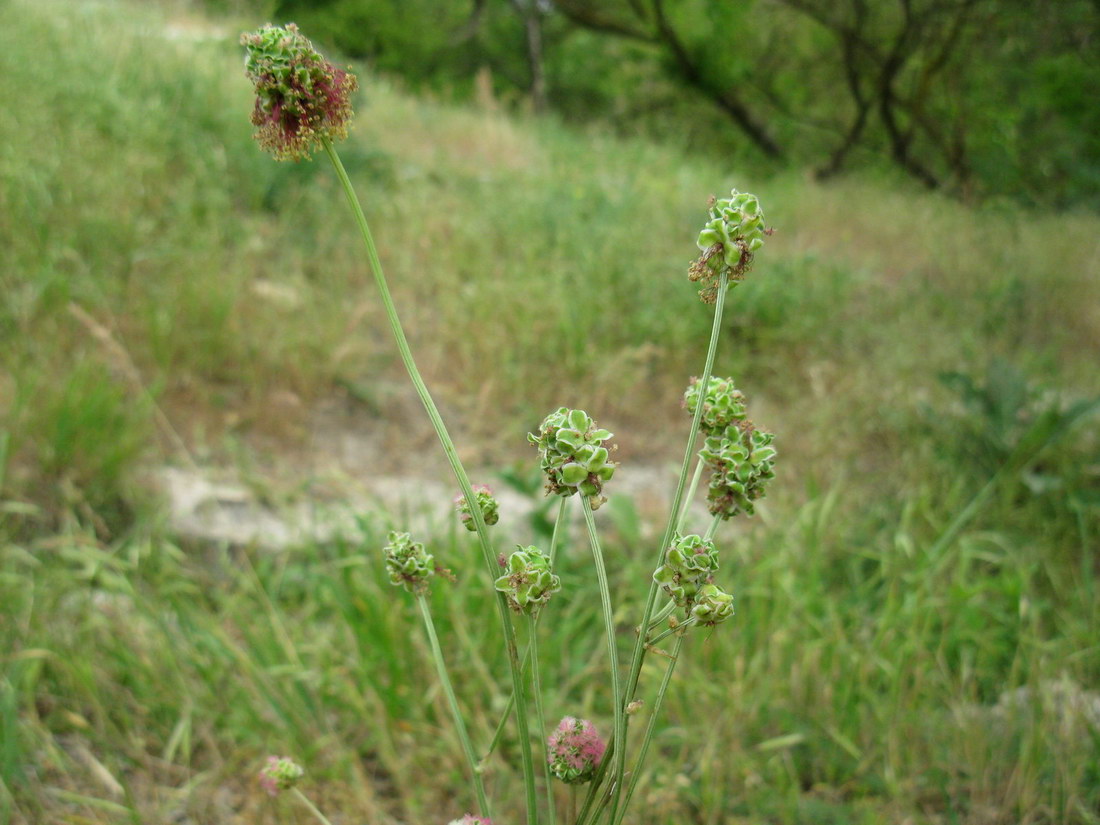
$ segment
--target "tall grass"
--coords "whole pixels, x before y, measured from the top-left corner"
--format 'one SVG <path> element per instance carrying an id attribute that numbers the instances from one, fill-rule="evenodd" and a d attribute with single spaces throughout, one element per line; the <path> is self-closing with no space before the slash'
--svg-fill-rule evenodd
<path id="1" fill-rule="evenodd" d="M 1100 605 L 1095 584 L 1100 488 L 1095 418 L 1082 418 L 1041 451 L 1010 461 L 1024 434 L 1047 411 L 1100 395 L 1100 220 L 1090 215 L 1044 215 L 996 204 L 977 209 L 856 179 L 820 187 L 794 174 L 763 180 L 658 146 L 409 97 L 382 79 L 370 79 L 346 161 L 386 247 L 382 252 L 424 373 L 470 436 L 514 431 L 512 444 L 484 443 L 484 465 L 526 454 L 522 434 L 558 403 L 589 409 L 620 435 L 623 462 L 658 466 L 672 457 L 684 420 L 676 402 L 707 330 L 683 277 L 706 192 L 736 185 L 759 193 L 777 230 L 758 271 L 731 295 L 719 366 L 753 387 L 755 416 L 778 433 L 784 476 L 755 524 L 722 543 L 739 602 L 731 632 L 697 639 L 665 705 L 669 717 L 641 792 L 645 821 L 1095 823 L 1100 817 L 1098 732 L 1078 707 L 1100 691 Z M 1 91 L 15 105 L 0 130 L 0 822 L 274 819 L 251 779 L 262 754 L 292 751 L 310 766 L 311 796 L 352 821 L 443 821 L 462 780 L 462 754 L 433 681 L 414 615 L 387 591 L 375 550 L 387 525 L 369 520 L 362 544 L 309 546 L 281 554 L 173 544 L 131 471 L 178 451 L 156 409 L 199 455 L 225 459 L 227 438 L 302 440 L 314 404 L 350 390 L 360 416 L 402 421 L 385 388 L 397 369 L 333 180 L 311 167 L 274 167 L 250 144 L 235 35 L 200 43 L 165 39 L 165 13 L 149 7 L 14 1 L 0 7 Z M 440 534 L 433 549 L 459 577 L 432 595 L 476 746 L 484 746 L 506 698 L 494 692 L 504 661 L 476 655 L 488 630 L 456 619 L 480 612 L 472 545 Z M 587 606 L 596 598 L 579 534 L 561 555 L 564 589 L 551 636 L 592 640 L 591 649 L 541 647 L 547 712 L 612 717 L 592 679 L 603 645 Z M 612 587 L 648 575 L 630 502 L 611 500 L 620 539 L 607 548 Z M 1008 408 L 1009 428 L 981 402 L 1017 380 L 1027 401 Z M 1023 687 L 1034 702 L 1005 698 Z M 490 784 L 513 774 L 490 767 Z"/>

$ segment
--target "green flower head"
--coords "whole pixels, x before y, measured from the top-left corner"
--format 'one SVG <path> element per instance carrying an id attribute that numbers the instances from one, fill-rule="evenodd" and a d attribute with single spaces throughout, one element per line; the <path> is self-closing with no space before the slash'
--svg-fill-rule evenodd
<path id="1" fill-rule="evenodd" d="M 603 484 L 612 478 L 616 465 L 609 460 L 609 449 L 603 444 L 612 438 L 612 432 L 596 427 L 595 422 L 586 412 L 562 407 L 546 417 L 536 433 L 528 433 L 528 440 L 538 448 L 541 467 L 548 479 L 547 492 L 554 495 L 569 496 L 579 492 L 587 497 L 592 509 L 597 509 L 605 500 L 601 495 Z"/>
<path id="2" fill-rule="evenodd" d="M 427 589 L 429 578 L 435 573 L 434 558 L 426 550 L 422 543 L 412 541 L 409 533 L 391 531 L 388 536 L 388 542 L 383 549 L 386 568 L 392 584 L 403 587 L 411 593 L 421 593 Z"/>
<path id="3" fill-rule="evenodd" d="M 271 796 L 276 796 L 280 791 L 292 789 L 304 774 L 304 769 L 288 757 L 273 756 L 268 757 L 266 764 L 260 772 L 259 782 L 264 791 Z"/>
<path id="4" fill-rule="evenodd" d="M 664 563 L 655 571 L 653 578 L 679 607 L 690 607 L 695 601 L 700 588 L 709 583 L 713 574 L 719 567 L 717 551 L 713 542 L 696 535 L 681 536 L 677 534 L 666 551 Z"/>
<path id="5" fill-rule="evenodd" d="M 257 128 L 255 135 L 258 142 L 278 160 L 305 160 L 327 140 L 334 141 L 345 138 L 352 111 L 349 97 L 359 87 L 355 76 L 330 64 L 299 31 L 294 23 L 281 27 L 267 24 L 255 32 L 242 34 L 240 42 L 246 49 L 246 74 L 255 87 L 256 99 L 251 121 Z"/>
<path id="6" fill-rule="evenodd" d="M 700 425 L 705 435 L 718 434 L 725 430 L 728 426 L 746 417 L 745 397 L 735 386 L 732 378 L 722 378 L 711 376 L 708 382 L 705 393 L 701 393 L 699 379 L 693 378 L 684 394 L 684 404 L 689 414 L 694 415 L 702 395 L 703 409 L 700 420 Z"/>
<path id="7" fill-rule="evenodd" d="M 743 511 L 750 515 L 754 514 L 754 502 L 765 495 L 765 487 L 774 476 L 775 449 L 772 445 L 774 435 L 757 429 L 746 419 L 730 425 L 721 433 L 707 437 L 699 456 L 713 469 L 708 492 L 709 509 L 712 514 L 727 519 Z"/>
<path id="8" fill-rule="evenodd" d="M 552 595 L 561 589 L 559 577 L 551 572 L 549 558 L 534 546 L 525 547 L 519 546 L 505 562 L 506 573 L 495 580 L 495 589 L 506 594 L 510 608 L 526 615 L 535 615 L 549 600 Z"/>
<path id="9" fill-rule="evenodd" d="M 491 488 L 486 485 L 476 484 L 472 486 L 476 505 L 482 514 L 484 522 L 487 526 L 495 525 L 499 520 L 499 503 L 493 494 Z M 476 532 L 476 527 L 469 503 L 464 495 L 460 493 L 455 497 L 454 502 L 460 520 L 467 530 Z"/>
<path id="10" fill-rule="evenodd" d="M 772 232 L 765 227 L 763 214 L 756 196 L 732 190 L 730 198 L 714 199 L 710 206 L 708 219 L 700 233 L 696 244 L 703 254 L 689 268 L 689 279 L 703 284 L 700 296 L 705 303 L 714 303 L 722 279 L 726 278 L 731 282 L 741 281 L 751 266 L 756 251 L 763 245 L 765 236 Z"/>
<path id="11" fill-rule="evenodd" d="M 702 587 L 690 612 L 700 625 L 712 626 L 722 622 L 734 615 L 733 602 L 733 596 L 725 592 L 717 586 L 712 584 L 707 584 Z"/>

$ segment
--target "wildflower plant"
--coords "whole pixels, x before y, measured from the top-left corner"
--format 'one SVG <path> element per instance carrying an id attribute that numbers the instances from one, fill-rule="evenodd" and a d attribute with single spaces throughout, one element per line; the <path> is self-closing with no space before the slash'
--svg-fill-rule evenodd
<path id="1" fill-rule="evenodd" d="M 561 589 L 559 577 L 551 572 L 550 558 L 533 546 L 519 548 L 511 554 L 506 563 L 507 574 L 498 577 L 494 583 L 496 589 L 506 595 L 510 607 L 515 611 L 530 616 L 537 615 L 539 610 L 546 605 L 553 594 Z"/>
<path id="2" fill-rule="evenodd" d="M 701 375 L 689 385 L 683 399 L 692 421 L 668 519 L 659 543 L 629 663 L 620 663 L 610 586 L 595 517 L 616 470 L 610 431 L 600 427 L 586 411 L 561 407 L 548 414 L 528 439 L 537 451 L 548 494 L 560 499 L 549 552 L 521 545 L 508 557 L 496 552 L 488 528 L 500 518 L 500 506 L 488 488 L 471 484 L 448 430 L 417 367 L 395 307 L 369 225 L 334 144 L 346 136 L 356 78 L 325 60 L 291 23 L 281 27 L 268 25 L 241 38 L 247 52 L 246 73 L 257 89 L 253 117 L 258 142 L 280 160 L 300 160 L 322 150 L 332 163 L 364 242 L 371 272 L 401 359 L 436 434 L 461 492 L 455 504 L 459 521 L 477 537 L 488 593 L 492 593 L 509 675 L 510 696 L 489 747 L 477 750 L 455 695 L 429 606 L 428 585 L 437 568 L 432 552 L 405 532 L 391 532 L 381 554 L 390 582 L 408 592 L 419 607 L 436 671 L 463 751 L 476 809 L 449 825 L 490 825 L 491 805 L 482 767 L 510 721 L 514 724 L 523 782 L 527 825 L 556 824 L 555 779 L 575 789 L 568 821 L 574 825 L 623 825 L 683 643 L 693 627 L 712 628 L 733 616 L 733 597 L 718 585 L 719 551 L 713 536 L 721 522 L 740 513 L 751 515 L 774 474 L 774 436 L 756 427 L 747 417 L 747 400 L 731 379 L 713 376 L 726 295 L 747 274 L 768 233 L 757 197 L 734 190 L 728 198 L 714 199 L 696 242 L 701 254 L 689 267 L 688 279 L 701 285 L 700 298 L 713 307 L 713 321 Z M 552 733 L 545 724 L 537 647 L 540 623 L 555 610 L 554 594 L 569 595 L 569 586 L 553 571 L 560 534 L 570 503 L 582 510 L 599 591 L 607 658 L 612 730 L 605 743 L 591 722 L 567 715 Z M 686 531 L 691 501 L 708 467 L 711 520 L 702 535 Z M 666 666 L 653 702 L 645 704 L 637 696 L 645 658 L 658 650 Z M 278 789 L 300 777 L 280 759 L 264 768 L 264 787 Z M 540 805 L 533 749 L 543 742 L 543 800 Z M 520 657 L 516 621 L 526 623 L 527 649 Z M 629 719 L 646 720 L 640 735 L 630 736 Z M 578 811 L 575 790 L 586 782 L 588 791 Z M 528 714 L 533 709 L 538 732 L 533 737 Z M 658 647 L 671 635 L 671 651 Z"/>
<path id="3" fill-rule="evenodd" d="M 528 440 L 538 448 L 541 469 L 547 476 L 547 494 L 570 496 L 579 493 L 587 497 L 592 509 L 597 509 L 605 500 L 601 495 L 604 483 L 612 479 L 616 465 L 609 460 L 610 449 L 603 445 L 611 439 L 612 432 L 596 427 L 594 420 L 584 411 L 561 407 L 543 420 L 536 433 L 528 433 Z"/>
<path id="4" fill-rule="evenodd" d="M 269 796 L 276 796 L 281 791 L 292 789 L 304 774 L 304 769 L 288 757 L 270 756 L 260 773 L 260 785 Z"/>
<path id="5" fill-rule="evenodd" d="M 700 427 L 703 433 L 708 436 L 724 432 L 727 427 L 746 418 L 745 396 L 735 387 L 732 379 L 712 376 L 705 385 L 697 379 L 692 379 L 684 395 L 684 406 L 692 416 L 701 402 L 703 406 L 700 422 Z"/>
<path id="6" fill-rule="evenodd" d="M 403 587 L 410 592 L 421 593 L 426 589 L 428 581 L 435 571 L 433 556 L 427 552 L 423 544 L 412 540 L 409 533 L 390 531 L 388 543 L 383 548 L 386 569 L 392 583 Z"/>
<path id="7" fill-rule="evenodd" d="M 553 775 L 566 784 L 582 784 L 588 782 L 593 778 L 606 750 L 606 744 L 590 721 L 567 716 L 561 720 L 558 727 L 548 738 L 548 759 Z"/>
<path id="8" fill-rule="evenodd" d="M 693 605 L 701 588 L 712 580 L 713 573 L 718 569 L 718 554 L 713 541 L 693 534 L 686 536 L 676 536 L 666 553 L 664 563 L 655 571 L 653 578 L 678 607 L 689 608 Z"/>
<path id="9" fill-rule="evenodd" d="M 499 519 L 499 503 L 488 485 L 473 485 L 472 488 L 475 494 L 475 506 L 480 510 L 483 520 L 487 526 L 495 525 Z M 471 513 L 471 505 L 463 495 L 460 494 L 453 500 L 461 523 L 471 532 L 476 532 L 476 526 Z"/>

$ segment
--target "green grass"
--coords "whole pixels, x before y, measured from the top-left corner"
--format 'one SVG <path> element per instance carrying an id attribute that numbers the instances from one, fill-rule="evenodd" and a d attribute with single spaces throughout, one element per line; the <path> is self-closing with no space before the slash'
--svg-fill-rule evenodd
<path id="1" fill-rule="evenodd" d="M 1086 214 L 1041 214 L 998 203 L 976 208 L 859 179 L 819 186 L 794 173 L 767 179 L 657 145 L 415 98 L 368 76 L 353 139 L 341 150 L 364 199 L 417 358 L 450 419 L 484 465 L 530 457 L 523 433 L 557 405 L 582 406 L 617 433 L 622 462 L 653 466 L 676 459 L 687 423 L 678 401 L 688 376 L 699 369 L 710 319 L 684 275 L 707 195 L 735 186 L 758 193 L 776 230 L 746 283 L 731 293 L 718 373 L 736 375 L 759 422 L 778 432 L 779 475 L 759 518 L 721 530 L 722 582 L 738 596 L 734 622 L 689 640 L 637 802 L 638 822 L 1095 823 L 1100 820 L 1100 737 L 1049 684 L 1100 691 L 1100 605 L 1096 590 L 1100 500 L 1096 415 L 1071 406 L 1100 396 L 1100 218 Z M 290 450 L 308 444 L 312 408 L 349 394 L 359 417 L 402 426 L 417 445 L 428 426 L 392 400 L 401 372 L 336 182 L 323 163 L 289 167 L 270 162 L 249 141 L 248 92 L 234 40 L 168 41 L 161 9 L 17 1 L 0 6 L 1 88 L 13 107 L 0 133 L 0 822 L 293 820 L 253 782 L 262 755 L 289 752 L 308 764 L 307 792 L 327 811 L 357 822 L 444 822 L 463 812 L 463 761 L 411 602 L 385 584 L 376 550 L 386 525 L 372 516 L 362 546 L 316 545 L 280 554 L 176 544 L 135 472 L 143 463 L 182 458 L 175 436 L 212 463 L 278 440 Z M 496 631 L 481 624 L 489 596 L 466 536 L 436 535 L 432 549 L 459 577 L 432 598 L 475 744 L 484 747 L 505 700 Z M 594 581 L 579 533 L 563 556 L 563 592 L 541 624 L 547 715 L 588 714 L 610 727 Z M 615 524 L 607 547 L 613 592 L 621 594 L 624 655 L 654 555 L 628 500 L 614 498 L 599 520 Z M 507 741 L 488 779 L 502 822 L 520 821 L 516 743 Z M 1006 692 L 1023 686 L 1049 698 L 1017 712 L 991 710 Z M 386 461 L 411 469 L 399 449 Z"/>

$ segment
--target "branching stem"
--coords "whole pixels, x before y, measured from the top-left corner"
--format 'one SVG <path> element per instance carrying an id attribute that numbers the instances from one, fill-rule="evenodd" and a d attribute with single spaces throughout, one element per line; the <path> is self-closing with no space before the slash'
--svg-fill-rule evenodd
<path id="1" fill-rule="evenodd" d="M 698 403 L 693 417 L 677 486 L 670 509 L 670 516 L 660 544 L 654 570 L 663 563 L 664 553 L 670 542 L 678 520 L 691 460 L 694 453 L 704 404 Z M 707 388 L 712 373 L 720 332 L 725 300 L 729 287 L 727 278 L 722 276 L 717 293 L 713 323 L 703 373 L 699 379 L 701 388 Z M 640 633 L 635 643 L 626 689 L 622 699 L 623 706 L 633 700 L 646 650 L 646 633 Z M 618 799 L 625 771 L 625 730 L 623 736 L 618 737 L 621 744 L 614 764 L 613 783 L 612 822 L 618 815 Z M 651 581 L 640 627 L 648 629 L 658 590 L 657 581 Z"/>

